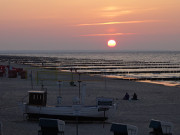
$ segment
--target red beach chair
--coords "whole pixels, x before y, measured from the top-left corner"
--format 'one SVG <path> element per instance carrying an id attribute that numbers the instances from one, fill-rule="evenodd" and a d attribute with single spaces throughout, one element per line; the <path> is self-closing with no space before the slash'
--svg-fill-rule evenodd
<path id="1" fill-rule="evenodd" d="M 8 78 L 17 78 L 17 71 L 15 70 L 9 70 L 8 73 Z"/>

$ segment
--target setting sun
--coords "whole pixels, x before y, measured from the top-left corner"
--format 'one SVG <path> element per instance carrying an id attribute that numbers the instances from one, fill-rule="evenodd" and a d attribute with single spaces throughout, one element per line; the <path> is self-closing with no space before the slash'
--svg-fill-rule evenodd
<path id="1" fill-rule="evenodd" d="M 108 47 L 115 47 L 116 45 L 116 41 L 114 40 L 109 40 L 108 43 Z"/>

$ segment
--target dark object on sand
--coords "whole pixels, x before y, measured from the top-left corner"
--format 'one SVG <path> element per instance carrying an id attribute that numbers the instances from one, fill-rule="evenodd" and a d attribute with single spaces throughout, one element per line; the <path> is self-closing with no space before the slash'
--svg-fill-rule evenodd
<path id="1" fill-rule="evenodd" d="M 2 132 L 3 125 L 0 121 L 0 135 L 3 135 L 3 130 Z"/>
<path id="2" fill-rule="evenodd" d="M 20 72 L 21 79 L 27 79 L 27 71 L 25 70 Z"/>
<path id="3" fill-rule="evenodd" d="M 124 95 L 123 100 L 129 100 L 129 95 L 126 91 L 125 97 Z"/>
<path id="4" fill-rule="evenodd" d="M 114 133 L 114 135 L 137 135 L 138 129 L 136 126 L 126 124 L 118 123 L 113 123 L 111 126 L 111 127 L 110 131 Z"/>
<path id="5" fill-rule="evenodd" d="M 73 80 L 72 82 L 71 80 L 70 85 L 71 86 L 76 86 Z"/>
<path id="6" fill-rule="evenodd" d="M 134 93 L 132 99 L 133 100 L 138 100 L 137 95 L 138 94 Z"/>
<path id="7" fill-rule="evenodd" d="M 61 120 L 55 119 L 40 118 L 39 123 L 40 128 L 41 126 L 41 130 L 38 131 L 38 135 L 64 135 L 65 122 Z"/>
<path id="8" fill-rule="evenodd" d="M 6 71 L 5 66 L 1 65 L 0 66 L 0 77 L 3 77 Z"/>
<path id="9" fill-rule="evenodd" d="M 15 70 L 9 70 L 8 73 L 8 78 L 17 78 L 17 71 Z"/>
<path id="10" fill-rule="evenodd" d="M 21 75 L 21 73 L 23 70 L 23 68 L 13 68 L 17 71 L 18 75 Z"/>
<path id="11" fill-rule="evenodd" d="M 168 122 L 161 121 L 157 120 L 153 120 L 153 118 L 150 123 L 149 128 L 152 128 L 154 130 L 150 132 L 149 135 L 172 135 L 172 127 L 173 127 L 172 123 Z"/>
<path id="12" fill-rule="evenodd" d="M 3 71 L 0 71 L 0 77 L 3 77 L 4 75 Z"/>

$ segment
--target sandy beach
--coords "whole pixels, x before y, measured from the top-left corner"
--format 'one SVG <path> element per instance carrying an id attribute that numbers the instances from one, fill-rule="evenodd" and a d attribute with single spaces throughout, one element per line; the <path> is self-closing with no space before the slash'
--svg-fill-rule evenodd
<path id="1" fill-rule="evenodd" d="M 151 129 L 149 129 L 149 124 L 151 119 L 155 119 L 159 120 L 172 122 L 174 126 L 173 131 L 173 135 L 179 135 L 180 129 L 180 97 L 179 99 L 180 92 L 179 87 L 173 87 L 156 84 L 147 83 L 143 82 L 138 82 L 125 80 L 121 80 L 109 78 L 104 79 L 96 76 L 92 76 L 82 75 L 82 79 L 87 80 L 86 85 L 86 91 L 85 104 L 95 104 L 95 98 L 101 96 L 114 98 L 117 105 L 117 110 L 111 113 L 109 119 L 105 122 L 103 127 L 103 123 L 85 123 L 79 125 L 79 135 L 110 135 L 111 122 L 129 124 L 134 125 L 138 127 L 138 135 L 147 135 Z M 41 128 L 38 125 L 38 121 L 27 121 L 23 115 L 21 108 L 20 108 L 23 98 L 31 88 L 31 81 L 29 77 L 27 79 L 13 78 L 2 77 L 0 80 L 0 120 L 3 124 L 3 135 L 12 135 L 12 133 L 16 135 L 33 135 L 38 134 L 38 130 Z M 62 90 L 63 104 L 67 105 L 72 103 L 72 98 L 78 95 L 78 87 L 73 87 L 67 86 L 67 83 L 64 83 Z M 48 91 L 48 105 L 56 105 L 56 97 L 58 94 L 58 90 L 59 90 L 57 82 L 51 80 L 51 83 L 48 82 L 44 84 Z M 67 122 L 65 126 L 65 135 L 71 135 L 76 134 L 76 124 Z M 135 101 L 129 100 L 130 101 L 121 100 L 127 91 L 132 98 L 133 93 L 136 92 L 139 100 Z M 33 85 L 34 83 L 33 90 L 40 90 L 40 84 L 37 85 L 36 76 L 35 72 L 33 70 Z M 61 74 L 63 79 L 69 78 L 69 75 Z M 19 67 L 27 67 L 23 65 L 18 65 L 14 64 L 14 66 Z M 3 64 L 8 64 L 6 63 L 0 63 Z M 26 68 L 29 70 L 31 68 Z"/>

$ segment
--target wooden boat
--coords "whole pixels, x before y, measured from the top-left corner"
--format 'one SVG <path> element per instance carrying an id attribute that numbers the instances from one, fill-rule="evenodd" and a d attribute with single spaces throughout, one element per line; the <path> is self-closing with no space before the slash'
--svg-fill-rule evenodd
<path id="1" fill-rule="evenodd" d="M 22 109 L 23 107 L 23 113 L 26 114 L 28 119 L 35 118 L 56 118 L 64 120 L 72 120 L 77 118 L 77 116 L 79 120 L 106 120 L 108 117 L 108 112 L 112 109 L 113 109 L 114 104 L 113 103 L 113 99 L 111 98 L 107 98 L 101 97 L 96 99 L 97 104 L 94 106 L 86 106 L 76 103 L 70 106 L 61 106 L 63 105 L 57 106 L 50 106 L 46 105 L 47 99 L 47 92 L 45 91 L 28 91 L 29 98 L 29 102 L 27 103 L 23 103 Z"/>

